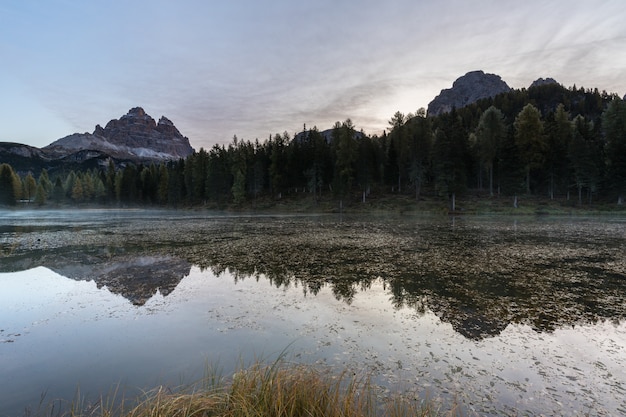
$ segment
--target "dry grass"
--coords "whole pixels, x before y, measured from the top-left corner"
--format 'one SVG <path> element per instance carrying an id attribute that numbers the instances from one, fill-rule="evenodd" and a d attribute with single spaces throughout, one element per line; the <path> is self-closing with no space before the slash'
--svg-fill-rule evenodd
<path id="1" fill-rule="evenodd" d="M 219 377 L 217 373 L 211 372 L 199 384 L 174 391 L 162 386 L 145 393 L 138 399 L 131 402 L 120 399 L 116 400 L 117 392 L 90 405 L 76 399 L 67 410 L 49 408 L 43 413 L 37 413 L 50 417 L 236 417 L 311 417 L 315 416 L 342 417 L 361 417 L 388 416 L 392 417 L 415 416 L 432 416 L 440 414 L 430 403 L 407 399 L 399 395 L 388 398 L 378 397 L 376 387 L 371 384 L 369 378 L 356 376 L 346 371 L 339 374 L 309 366 L 288 363 L 281 359 L 269 366 L 258 363 L 237 372 L 229 379 Z"/>

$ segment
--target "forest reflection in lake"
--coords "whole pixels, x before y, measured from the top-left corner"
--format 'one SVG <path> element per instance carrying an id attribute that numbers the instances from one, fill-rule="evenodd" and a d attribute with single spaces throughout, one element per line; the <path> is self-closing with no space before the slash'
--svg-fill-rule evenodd
<path id="1" fill-rule="evenodd" d="M 450 403 L 457 400 L 468 413 L 565 413 L 589 410 L 614 414 L 625 411 L 626 313 L 626 224 L 623 219 L 402 218 L 272 217 L 230 217 L 134 213 L 75 223 L 50 218 L 39 221 L 16 219 L 0 225 L 2 315 L 0 369 L 11 377 L 0 388 L 1 409 L 0 414 L 13 413 L 48 389 L 49 395 L 70 397 L 78 384 L 98 393 L 118 382 L 141 388 L 166 381 L 175 386 L 182 374 L 196 378 L 204 363 L 217 361 L 230 370 L 238 359 L 275 354 L 287 346 L 296 360 L 366 370 L 385 388 L 411 391 Z"/>

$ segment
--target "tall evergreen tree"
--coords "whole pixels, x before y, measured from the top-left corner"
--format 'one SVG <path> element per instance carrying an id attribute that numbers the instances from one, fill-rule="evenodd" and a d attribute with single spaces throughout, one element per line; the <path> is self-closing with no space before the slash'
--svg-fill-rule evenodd
<path id="1" fill-rule="evenodd" d="M 482 114 L 475 132 L 478 149 L 478 153 L 481 163 L 488 169 L 490 197 L 494 195 L 493 186 L 494 182 L 493 178 L 494 166 L 499 149 L 506 133 L 506 128 L 503 115 L 501 111 L 492 105 Z"/>
<path id="2" fill-rule="evenodd" d="M 285 174 L 285 169 L 287 165 L 286 147 L 288 142 L 285 135 L 276 134 L 273 139 L 269 141 L 270 153 L 270 165 L 269 169 L 270 181 L 270 189 L 272 194 L 276 197 L 280 198 L 282 195 L 286 181 Z"/>
<path id="3" fill-rule="evenodd" d="M 52 200 L 58 204 L 62 203 L 64 201 L 65 197 L 65 191 L 63 185 L 63 183 L 60 177 L 57 177 L 55 181 L 52 193 Z"/>
<path id="4" fill-rule="evenodd" d="M 446 195 L 450 200 L 450 207 L 452 211 L 456 210 L 456 199 L 457 195 L 465 191 L 467 183 L 466 165 L 467 149 L 467 135 L 461 125 L 461 121 L 454 108 L 451 112 L 440 119 L 440 125 L 436 130 L 433 148 L 433 161 L 435 176 L 436 186 L 440 194 Z"/>
<path id="5" fill-rule="evenodd" d="M 546 153 L 546 167 L 549 172 L 550 180 L 550 198 L 554 199 L 555 190 L 557 184 L 567 186 L 568 174 L 567 175 L 568 163 L 567 158 L 569 143 L 572 137 L 572 124 L 569 118 L 569 114 L 565 109 L 564 104 L 559 104 L 551 118 L 546 119 L 547 152 Z"/>
<path id="6" fill-rule="evenodd" d="M 409 168 L 408 177 L 415 189 L 415 199 L 419 200 L 423 183 L 425 182 L 432 152 L 433 138 L 432 124 L 430 119 L 426 117 L 425 109 L 421 108 L 416 113 L 414 117 L 407 121 L 406 125 L 409 143 Z"/>
<path id="7" fill-rule="evenodd" d="M 107 166 L 107 168 L 105 180 L 106 198 L 109 202 L 113 202 L 117 198 L 115 185 L 116 171 L 115 166 L 112 160 L 113 159 L 109 159 Z"/>
<path id="8" fill-rule="evenodd" d="M 389 139 L 393 145 L 393 149 L 394 153 L 397 172 L 397 184 L 398 192 L 401 192 L 402 179 L 408 177 L 409 158 L 410 156 L 408 132 L 405 126 L 407 119 L 403 113 L 397 111 L 389 122 L 388 122 L 391 127 L 391 131 L 389 135 Z"/>
<path id="9" fill-rule="evenodd" d="M 567 155 L 570 163 L 570 167 L 572 174 L 578 193 L 578 203 L 582 205 L 582 194 L 583 188 L 587 187 L 590 202 L 592 194 L 597 190 L 600 174 L 599 166 L 600 158 L 600 154 L 593 137 L 593 130 L 589 123 L 581 116 L 577 116 L 574 121 L 573 135 L 568 147 Z"/>
<path id="10" fill-rule="evenodd" d="M 167 167 L 165 163 L 161 163 L 158 168 L 157 191 L 157 200 L 159 204 L 163 205 L 167 204 L 168 200 L 169 173 Z"/>
<path id="11" fill-rule="evenodd" d="M 46 192 L 43 185 L 39 183 L 36 188 L 34 200 L 35 204 L 39 206 L 43 206 L 46 202 L 47 198 Z"/>
<path id="12" fill-rule="evenodd" d="M 340 199 L 341 207 L 343 204 L 343 200 L 350 191 L 355 177 L 355 164 L 358 153 L 358 147 L 355 136 L 354 124 L 348 119 L 342 123 L 336 122 L 333 134 L 333 139 L 336 143 L 335 147 L 336 151 L 335 174 L 335 185 L 334 189 Z"/>
<path id="13" fill-rule="evenodd" d="M 30 203 L 34 198 L 37 186 L 37 182 L 36 181 L 30 172 L 26 176 L 23 181 L 23 188 L 22 197 Z"/>
<path id="14" fill-rule="evenodd" d="M 606 145 L 607 167 L 607 178 L 608 186 L 618 197 L 618 203 L 623 205 L 623 200 L 626 193 L 626 102 L 618 98 L 611 101 L 609 105 L 602 115 L 602 123 L 605 136 Z"/>
<path id="15" fill-rule="evenodd" d="M 498 190 L 505 195 L 514 197 L 513 207 L 517 207 L 517 196 L 526 189 L 525 174 L 526 170 L 515 141 L 513 129 L 511 127 L 505 136 L 500 148 L 498 155 Z"/>
<path id="16" fill-rule="evenodd" d="M 514 125 L 515 129 L 515 142 L 520 153 L 520 157 L 524 164 L 526 169 L 526 193 L 531 194 L 531 171 L 542 166 L 545 160 L 547 145 L 543 133 L 543 124 L 539 110 L 531 104 L 527 104 L 520 112 L 515 119 Z"/>
<path id="17" fill-rule="evenodd" d="M 16 183 L 15 179 L 16 175 L 12 168 L 9 164 L 3 163 L 0 166 L 0 205 L 7 205 L 11 206 L 16 204 L 17 197 Z"/>

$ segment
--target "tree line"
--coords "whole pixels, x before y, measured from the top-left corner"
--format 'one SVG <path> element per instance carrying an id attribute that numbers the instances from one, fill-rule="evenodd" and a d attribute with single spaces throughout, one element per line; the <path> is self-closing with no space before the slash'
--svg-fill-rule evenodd
<path id="1" fill-rule="evenodd" d="M 335 124 L 329 135 L 313 127 L 292 137 L 287 133 L 271 135 L 266 141 L 240 140 L 235 136 L 229 145 L 215 145 L 207 150 L 202 148 L 185 159 L 160 163 L 115 165 L 111 160 L 106 168 L 55 174 L 53 178 L 44 170 L 36 177 L 31 173 L 20 176 L 7 164 L 0 164 L 0 204 L 11 205 L 24 201 L 39 205 L 55 203 L 184 206 L 209 205 L 223 207 L 247 205 L 259 198 L 280 199 L 292 193 L 308 193 L 311 199 L 334 198 L 342 205 L 366 200 L 372 193 L 412 195 L 417 201 L 424 194 L 449 199 L 454 210 L 455 198 L 472 189 L 492 197 L 501 196 L 541 195 L 551 198 L 571 199 L 579 204 L 591 204 L 596 198 L 621 202 L 626 192 L 626 103 L 614 94 L 551 84 L 502 94 L 435 117 L 429 117 L 423 108 L 412 114 L 394 113 L 383 135 L 368 136 L 357 130 L 350 119 Z"/>

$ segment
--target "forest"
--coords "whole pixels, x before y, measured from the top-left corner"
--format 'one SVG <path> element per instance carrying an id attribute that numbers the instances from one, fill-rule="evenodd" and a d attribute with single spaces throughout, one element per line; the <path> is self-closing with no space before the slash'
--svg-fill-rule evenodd
<path id="1" fill-rule="evenodd" d="M 246 207 L 259 198 L 280 200 L 296 193 L 305 193 L 314 201 L 331 198 L 342 207 L 365 201 L 372 195 L 401 194 L 419 200 L 424 195 L 450 202 L 453 211 L 455 199 L 471 191 L 478 191 L 486 198 L 513 197 L 514 205 L 518 195 L 533 195 L 566 200 L 579 205 L 590 205 L 597 201 L 622 203 L 626 190 L 626 102 L 614 94 L 576 87 L 566 88 L 558 84 L 548 84 L 527 89 L 514 90 L 435 117 L 428 117 L 424 108 L 408 114 L 395 112 L 382 136 L 369 136 L 358 130 L 350 119 L 336 123 L 329 134 L 307 127 L 293 137 L 286 133 L 270 135 L 265 141 L 233 139 L 228 145 L 215 145 L 208 150 L 202 148 L 187 158 L 165 163 L 137 164 L 116 164 L 111 159 L 106 168 L 48 174 L 46 170 L 18 175 L 8 163 L 0 164 L 0 205 L 15 205 L 19 202 L 37 205 L 70 205 L 159 206 L 182 207 L 205 206 L 220 208 Z"/>

